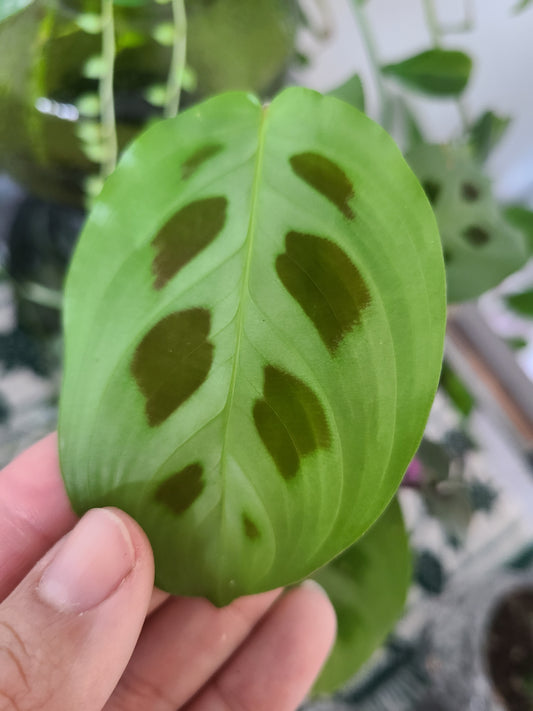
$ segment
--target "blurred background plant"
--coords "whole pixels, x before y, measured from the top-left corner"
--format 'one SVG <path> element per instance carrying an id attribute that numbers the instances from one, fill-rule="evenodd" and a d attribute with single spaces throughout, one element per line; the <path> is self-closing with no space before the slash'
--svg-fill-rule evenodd
<path id="1" fill-rule="evenodd" d="M 469 543 L 472 533 L 502 509 L 499 485 L 485 476 L 472 413 L 487 407 L 497 429 L 507 430 L 516 449 L 527 459 L 533 450 L 533 399 L 531 393 L 533 338 L 533 210 L 533 150 L 530 144 L 523 153 L 530 156 L 529 183 L 519 191 L 494 189 L 494 156 L 517 120 L 498 105 L 497 96 L 479 110 L 470 109 L 467 97 L 480 66 L 468 48 L 483 10 L 482 2 L 460 0 L 450 25 L 450 8 L 434 0 L 414 0 L 422 27 L 416 49 L 384 61 L 381 47 L 408 22 L 399 5 L 386 9 L 374 0 L 57 0 L 0 0 L 0 172 L 0 227 L 2 270 L 0 289 L 0 362 L 5 373 L 15 374 L 10 393 L 0 391 L 0 419 L 4 424 L 0 442 L 1 461 L 54 426 L 61 365 L 60 310 L 63 278 L 86 212 L 123 149 L 142 128 L 221 90 L 245 89 L 267 99 L 286 83 L 311 83 L 367 112 L 395 137 L 432 203 L 441 234 L 447 276 L 450 323 L 437 407 L 438 426 L 431 425 L 405 478 L 403 497 L 415 551 L 414 580 L 409 609 L 426 610 L 422 602 L 445 593 L 453 571 L 466 570 L 472 555 Z M 414 709 L 417 688 L 422 708 L 439 709 L 440 700 L 423 701 L 428 676 L 421 622 L 415 631 L 392 638 L 375 665 L 333 707 Z M 342 55 L 327 52 L 343 35 L 342 53 L 362 59 L 362 69 L 338 82 L 328 66 Z M 494 559 L 522 569 L 531 565 L 530 545 L 519 551 L 515 546 Z M 507 2 L 508 17 L 532 19 L 533 1 Z M 377 689 L 389 682 L 397 694 L 393 706 L 386 706 Z M 436 142 L 432 123 L 441 115 L 450 126 Z M 528 67 L 514 76 L 530 92 Z"/>

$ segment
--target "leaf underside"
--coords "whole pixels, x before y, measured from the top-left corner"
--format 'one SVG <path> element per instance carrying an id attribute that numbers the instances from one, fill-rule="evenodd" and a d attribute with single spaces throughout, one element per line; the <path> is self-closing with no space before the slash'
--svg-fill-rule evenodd
<path id="1" fill-rule="evenodd" d="M 138 520 L 150 538 L 155 553 L 157 585 L 173 593 L 207 596 L 217 604 L 304 578 L 364 534 L 389 502 L 420 439 L 437 384 L 442 351 L 445 307 L 442 257 L 433 215 L 419 185 L 390 138 L 374 123 L 345 103 L 302 89 L 289 89 L 263 110 L 255 98 L 243 93 L 225 94 L 151 128 L 129 148 L 97 201 L 80 240 L 67 281 L 64 307 L 66 359 L 60 410 L 60 452 L 62 472 L 73 504 L 78 513 L 97 505 L 117 505 Z"/>
<path id="2" fill-rule="evenodd" d="M 411 579 L 412 563 L 409 542 L 399 503 L 396 498 L 368 532 L 356 543 L 312 576 L 326 591 L 335 609 L 338 623 L 338 635 L 332 651 L 314 687 L 314 692 L 318 694 L 332 692 L 350 679 L 384 641 L 403 611 Z"/>

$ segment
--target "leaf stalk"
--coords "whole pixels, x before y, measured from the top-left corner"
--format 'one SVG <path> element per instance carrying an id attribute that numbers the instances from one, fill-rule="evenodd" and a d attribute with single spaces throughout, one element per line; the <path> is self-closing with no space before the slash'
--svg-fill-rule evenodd
<path id="1" fill-rule="evenodd" d="M 187 20 L 184 0 L 172 0 L 172 7 L 174 31 L 171 63 L 170 66 L 167 84 L 167 93 L 164 114 L 165 118 L 170 118 L 176 116 L 179 110 L 182 85 L 186 62 L 187 38 Z"/>

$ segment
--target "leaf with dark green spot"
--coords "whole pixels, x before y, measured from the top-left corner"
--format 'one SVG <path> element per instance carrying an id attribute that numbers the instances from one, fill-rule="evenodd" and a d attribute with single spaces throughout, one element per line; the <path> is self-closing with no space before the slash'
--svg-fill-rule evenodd
<path id="1" fill-rule="evenodd" d="M 337 98 L 346 102 L 358 109 L 364 112 L 365 108 L 365 98 L 363 85 L 360 76 L 355 73 L 352 77 L 334 89 L 329 91 L 328 95 Z"/>
<path id="2" fill-rule="evenodd" d="M 338 621 L 338 636 L 331 654 L 314 688 L 315 693 L 329 693 L 348 681 L 383 642 L 403 611 L 411 577 L 411 557 L 409 543 L 399 504 L 395 499 L 385 512 L 363 538 L 318 572 L 313 577 L 326 590 L 335 609 Z"/>
<path id="3" fill-rule="evenodd" d="M 526 238 L 530 254 L 533 254 L 533 210 L 527 208 L 522 205 L 516 204 L 518 205 L 510 205 L 505 208 L 504 213 L 505 218 L 517 229 L 521 231 Z"/>
<path id="4" fill-rule="evenodd" d="M 433 214 L 417 181 L 392 140 L 375 123 L 346 103 L 303 89 L 289 89 L 265 108 L 245 92 L 218 96 L 150 129 L 129 148 L 96 202 L 77 247 L 67 281 L 64 306 L 66 362 L 60 412 L 61 467 L 71 500 L 79 513 L 95 505 L 116 505 L 131 514 L 144 528 L 154 548 L 157 586 L 179 594 L 207 596 L 217 604 L 304 578 L 354 542 L 375 521 L 393 495 L 420 441 L 439 376 L 445 315 L 443 262 Z"/>
<path id="5" fill-rule="evenodd" d="M 449 302 L 456 302 L 471 299 L 498 285 L 504 278 L 524 265 L 528 257 L 525 241 L 520 231 L 514 228 L 504 216 L 493 195 L 489 179 L 467 146 L 420 144 L 407 155 L 408 160 L 421 182 L 432 205 L 439 225 L 446 268 Z"/>
<path id="6" fill-rule="evenodd" d="M 23 10 L 27 7 L 35 2 L 35 0 L 1 0 L 0 5 L 0 22 L 5 20 L 19 12 Z"/>
<path id="7" fill-rule="evenodd" d="M 488 157 L 492 149 L 496 146 L 503 136 L 511 121 L 510 117 L 501 117 L 495 114 L 491 111 L 487 111 L 479 117 L 472 127 L 470 133 L 470 141 L 474 155 L 481 162 L 485 161 Z"/>
<path id="8" fill-rule="evenodd" d="M 505 300 L 508 306 L 514 311 L 522 316 L 533 317 L 533 289 L 529 289 L 522 292 L 506 296 Z"/>
<path id="9" fill-rule="evenodd" d="M 472 67 L 472 59 L 467 55 L 460 51 L 440 49 L 436 48 L 426 51 L 397 63 L 386 65 L 382 70 L 384 74 L 396 78 L 412 88 L 427 94 L 438 96 L 454 96 L 460 94 L 467 87 Z"/>

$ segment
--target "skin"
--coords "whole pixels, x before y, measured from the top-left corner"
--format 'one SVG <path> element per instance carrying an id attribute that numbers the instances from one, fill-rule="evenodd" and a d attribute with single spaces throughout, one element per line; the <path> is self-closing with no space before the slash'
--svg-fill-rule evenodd
<path id="1" fill-rule="evenodd" d="M 326 658 L 335 636 L 335 617 L 328 599 L 319 587 L 308 583 L 286 593 L 278 590 L 237 600 L 221 610 L 202 599 L 169 597 L 153 587 L 154 569 L 151 548 L 141 528 L 125 513 L 117 510 L 93 510 L 79 521 L 71 510 L 59 473 L 56 436 L 51 434 L 0 471 L 0 711 L 196 711 L 295 711 L 304 698 Z M 66 574 L 70 577 L 69 587 L 60 586 Z M 69 565 L 62 564 L 68 546 Z"/>

